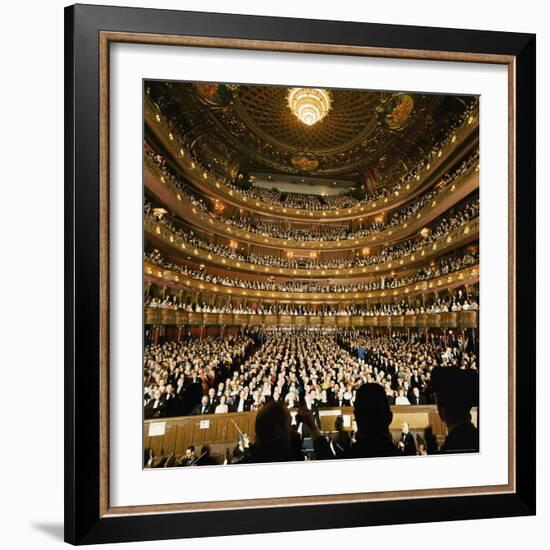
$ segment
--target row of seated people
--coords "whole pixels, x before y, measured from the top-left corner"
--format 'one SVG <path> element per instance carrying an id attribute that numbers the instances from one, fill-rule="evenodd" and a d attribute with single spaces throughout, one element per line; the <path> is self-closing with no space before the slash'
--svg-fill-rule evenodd
<path id="1" fill-rule="evenodd" d="M 479 215 L 479 199 L 475 198 L 469 201 L 454 213 L 448 216 L 444 215 L 425 236 L 420 235 L 396 244 L 386 246 L 378 253 L 350 258 L 328 259 L 295 259 L 283 256 L 276 256 L 238 250 L 225 244 L 216 244 L 202 239 L 191 229 L 185 229 L 177 226 L 169 217 L 152 218 L 189 244 L 215 254 L 238 261 L 268 266 L 292 268 L 334 268 L 359 267 L 389 262 L 412 253 L 430 244 L 454 230 L 462 226 Z"/>
<path id="2" fill-rule="evenodd" d="M 334 431 L 322 433 L 312 411 L 302 406 L 294 417 L 285 404 L 271 399 L 261 406 L 256 416 L 255 427 L 256 438 L 252 445 L 246 433 L 241 433 L 233 452 L 227 452 L 219 464 L 242 464 L 305 460 L 305 458 L 318 460 L 408 456 L 422 456 L 439 453 L 446 454 L 479 452 L 479 431 L 472 421 L 471 409 L 478 404 L 478 378 L 475 372 L 451 368 L 436 367 L 433 371 L 432 385 L 440 417 L 448 425 L 448 433 L 440 448 L 429 426 L 422 435 L 413 436 L 407 422 L 402 423 L 400 435 L 394 440 L 389 428 L 394 417 L 382 387 L 374 383 L 363 383 L 357 390 L 354 406 L 355 426 L 353 432 L 344 430 L 342 416 L 336 419 Z M 199 454 L 191 444 L 183 455 L 177 457 L 174 453 L 156 458 L 149 448 L 144 450 L 144 468 L 172 467 L 187 467 L 217 464 L 211 456 L 209 446 L 203 446 Z M 305 438 L 312 442 L 313 452 L 306 450 Z"/>
<path id="3" fill-rule="evenodd" d="M 187 266 L 165 260 L 157 248 L 144 253 L 144 260 L 150 263 L 194 279 L 218 285 L 256 290 L 287 292 L 330 292 L 335 293 L 360 292 L 389 289 L 393 289 L 438 277 L 478 264 L 479 256 L 477 252 L 466 251 L 462 253 L 455 251 L 452 256 L 438 259 L 437 263 L 420 268 L 415 274 L 404 277 L 396 277 L 392 275 L 384 275 L 373 281 L 365 282 L 337 282 L 303 281 L 292 279 L 284 281 L 275 281 L 273 276 L 266 280 L 248 280 L 230 276 L 223 277 L 208 273 L 202 265 L 199 269 L 193 269 Z"/>
<path id="4" fill-rule="evenodd" d="M 466 311 L 477 311 L 479 307 L 475 297 L 468 298 L 460 288 L 457 294 L 447 298 L 439 298 L 430 305 L 414 306 L 403 300 L 397 303 L 383 304 L 368 307 L 363 305 L 335 305 L 325 304 L 321 306 L 295 304 L 264 304 L 256 307 L 252 307 L 229 303 L 225 305 L 217 306 L 198 301 L 187 303 L 178 296 L 174 295 L 167 295 L 163 298 L 157 298 L 153 296 L 146 296 L 144 303 L 145 307 L 176 310 L 182 310 L 192 313 L 215 313 L 305 316 L 331 317 L 362 316 L 368 317 L 410 315 Z"/>
<path id="5" fill-rule="evenodd" d="M 391 337 L 373 337 L 357 332 L 350 336 L 300 331 L 291 334 L 281 331 L 246 333 L 240 336 L 210 338 L 146 345 L 144 353 L 144 404 L 146 417 L 237 412 L 259 409 L 266 400 L 280 401 L 292 408 L 302 404 L 316 415 L 322 407 L 351 406 L 355 403 L 357 390 L 363 383 L 377 383 L 383 388 L 389 404 L 423 404 L 432 401 L 431 371 L 438 366 L 477 370 L 477 356 L 472 342 L 457 334 L 451 337 L 441 337 L 432 333 L 430 338 L 409 338 L 396 333 Z M 360 338 L 361 354 L 354 348 Z"/>
<path id="6" fill-rule="evenodd" d="M 193 205 L 207 213 L 212 217 L 240 229 L 265 236 L 300 241 L 330 241 L 363 238 L 403 223 L 408 220 L 446 188 L 458 177 L 470 168 L 479 159 L 477 150 L 453 171 L 440 181 L 438 185 L 406 205 L 401 207 L 395 211 L 384 221 L 374 221 L 352 229 L 348 226 L 323 224 L 316 227 L 303 227 L 289 226 L 284 222 L 275 222 L 237 216 L 233 217 L 225 217 L 217 213 L 202 199 L 194 194 L 192 190 L 167 169 L 165 163 L 161 164 L 164 175 L 174 183 Z M 146 201 L 144 210 L 146 214 L 154 214 L 152 205 Z M 154 155 L 154 161 L 158 163 L 158 157 Z"/>

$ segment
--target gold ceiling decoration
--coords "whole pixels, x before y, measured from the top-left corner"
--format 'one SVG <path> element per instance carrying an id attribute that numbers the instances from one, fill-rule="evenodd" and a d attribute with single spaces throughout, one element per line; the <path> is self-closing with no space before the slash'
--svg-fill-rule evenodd
<path id="1" fill-rule="evenodd" d="M 404 127 L 409 120 L 414 107 L 414 101 L 410 94 L 397 94 L 391 98 L 386 107 L 385 122 L 388 128 L 393 129 L 400 129 Z"/>
<path id="2" fill-rule="evenodd" d="M 262 172 L 313 176 L 364 182 L 366 173 L 373 189 L 393 183 L 424 157 L 459 118 L 473 99 L 462 97 L 341 89 L 303 88 L 284 86 L 236 85 L 176 82 L 151 82 L 151 97 L 173 123 L 198 158 L 205 159 L 216 174 L 238 181 L 239 174 Z M 306 94 L 307 108 L 300 109 L 298 92 L 289 99 L 293 90 L 320 90 L 329 97 Z M 301 113 L 308 125 L 297 117 Z"/>
<path id="3" fill-rule="evenodd" d="M 270 86 L 241 86 L 234 96 L 233 110 L 231 115 L 246 125 L 245 140 L 256 140 L 273 148 L 274 152 L 281 152 L 289 156 L 294 156 L 308 151 L 316 156 L 346 151 L 359 144 L 376 129 L 379 114 L 376 109 L 381 105 L 381 93 L 361 92 L 353 90 L 330 90 L 331 100 L 330 112 L 322 121 L 312 125 L 307 125 L 299 121 L 290 108 L 288 102 L 289 88 Z"/>
<path id="4" fill-rule="evenodd" d="M 332 96 L 328 90 L 316 88 L 290 88 L 287 99 L 289 108 L 292 112 L 300 121 L 308 126 L 312 126 L 324 119 L 331 109 L 332 103 Z"/>
<path id="5" fill-rule="evenodd" d="M 303 155 L 299 155 L 291 158 L 292 166 L 302 171 L 311 171 L 316 169 L 319 164 L 318 160 L 309 156 Z"/>

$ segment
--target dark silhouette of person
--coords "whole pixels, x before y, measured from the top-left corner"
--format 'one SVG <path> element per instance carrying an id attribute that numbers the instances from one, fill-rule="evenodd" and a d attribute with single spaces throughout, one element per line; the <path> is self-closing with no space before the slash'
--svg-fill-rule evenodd
<path id="1" fill-rule="evenodd" d="M 269 401 L 258 411 L 255 422 L 255 442 L 250 448 L 249 453 L 240 463 L 255 463 L 288 461 L 303 460 L 303 454 L 297 447 L 296 435 L 292 429 L 290 412 L 284 403 L 273 401 Z"/>
<path id="2" fill-rule="evenodd" d="M 437 439 L 435 435 L 431 426 L 427 426 L 424 431 L 424 438 L 425 446 L 427 454 L 436 454 L 438 451 L 438 446 Z"/>
<path id="3" fill-rule="evenodd" d="M 354 409 L 357 428 L 356 440 L 340 458 L 360 458 L 397 456 L 400 454 L 392 439 L 389 429 L 393 416 L 384 388 L 378 384 L 368 383 L 357 388 Z M 336 458 L 328 443 L 316 426 L 312 416 L 305 411 L 300 411 L 312 433 L 316 458 L 319 459 Z"/>
<path id="4" fill-rule="evenodd" d="M 435 367 L 432 373 L 432 390 L 435 395 L 439 416 L 447 426 L 448 434 L 440 450 L 443 453 L 475 452 L 479 451 L 479 434 L 478 430 L 471 421 L 471 409 L 478 404 L 479 385 L 477 372 L 473 370 L 467 370 L 454 367 Z"/>
<path id="5" fill-rule="evenodd" d="M 352 442 L 351 433 L 344 430 L 344 423 L 342 415 L 338 415 L 335 421 L 335 426 L 336 433 L 331 437 L 332 449 L 337 458 L 342 458 L 349 450 L 351 446 Z"/>
<path id="6" fill-rule="evenodd" d="M 210 456 L 210 449 L 208 446 L 204 446 L 201 448 L 201 452 L 198 458 L 195 460 L 194 465 L 199 466 L 205 466 L 216 465 L 216 461 Z"/>

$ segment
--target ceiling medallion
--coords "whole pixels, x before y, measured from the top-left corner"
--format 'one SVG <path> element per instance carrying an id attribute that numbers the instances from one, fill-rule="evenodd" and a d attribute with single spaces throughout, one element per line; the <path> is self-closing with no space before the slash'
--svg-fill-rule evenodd
<path id="1" fill-rule="evenodd" d="M 317 169 L 319 165 L 319 161 L 311 156 L 305 155 L 298 155 L 291 158 L 291 162 L 294 167 L 302 171 L 311 171 Z"/>
<path id="2" fill-rule="evenodd" d="M 385 109 L 385 122 L 387 127 L 394 130 L 403 128 L 409 120 L 414 107 L 414 99 L 408 94 L 396 94 L 389 101 Z"/>
<path id="3" fill-rule="evenodd" d="M 289 108 L 292 112 L 300 121 L 308 126 L 311 126 L 322 120 L 327 115 L 331 108 L 332 102 L 331 93 L 327 90 L 316 88 L 290 88 L 287 99 Z"/>

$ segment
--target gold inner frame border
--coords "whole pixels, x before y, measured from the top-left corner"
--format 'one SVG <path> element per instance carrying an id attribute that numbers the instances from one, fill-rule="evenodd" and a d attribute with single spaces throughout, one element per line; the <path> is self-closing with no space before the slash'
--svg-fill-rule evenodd
<path id="1" fill-rule="evenodd" d="M 100 242 L 100 399 L 100 466 L 99 509 L 100 517 L 239 509 L 270 507 L 337 504 L 405 499 L 413 499 L 514 493 L 516 489 L 515 462 L 516 451 L 515 424 L 516 383 L 515 300 L 516 267 L 515 210 L 516 177 L 515 162 L 515 93 L 516 73 L 514 56 L 490 54 L 322 44 L 175 35 L 165 35 L 101 31 L 99 35 L 100 84 L 99 125 L 100 176 L 99 183 L 100 211 L 99 220 Z M 508 484 L 501 485 L 345 494 L 333 494 L 299 497 L 288 497 L 132 506 L 111 507 L 109 500 L 109 401 L 109 211 L 109 85 L 110 69 L 109 56 L 111 43 L 126 43 L 266 51 L 373 57 L 500 64 L 508 66 L 508 282 L 508 359 Z"/>

